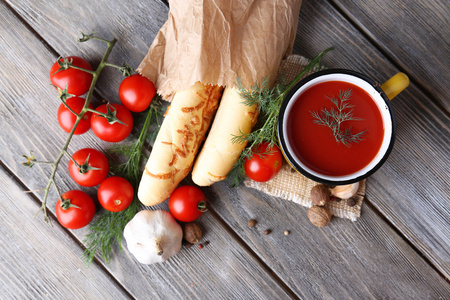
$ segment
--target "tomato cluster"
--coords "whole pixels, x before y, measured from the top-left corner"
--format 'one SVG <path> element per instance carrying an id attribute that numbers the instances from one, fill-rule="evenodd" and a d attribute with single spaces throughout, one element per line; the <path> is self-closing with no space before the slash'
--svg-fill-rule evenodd
<path id="1" fill-rule="evenodd" d="M 156 94 L 156 90 L 154 84 L 148 79 L 139 74 L 134 74 L 125 78 L 120 85 L 118 93 L 122 104 L 104 104 L 97 107 L 92 114 L 93 107 L 89 104 L 88 108 L 92 111 L 87 110 L 84 114 L 73 134 L 77 135 L 85 133 L 91 128 L 96 136 L 102 140 L 110 142 L 118 142 L 123 140 L 128 137 L 132 130 L 133 126 L 133 117 L 130 111 L 135 112 L 141 112 L 147 109 Z M 60 125 L 66 132 L 70 133 L 77 119 L 76 114 L 80 114 L 84 108 L 87 99 L 79 97 L 88 92 L 92 84 L 93 76 L 89 71 L 93 70 L 92 66 L 83 58 L 76 56 L 70 56 L 65 58 L 61 58 L 53 64 L 50 70 L 50 81 L 57 88 L 73 97 L 68 98 L 65 103 L 61 104 L 58 110 L 58 121 Z M 77 68 L 69 67 L 73 66 Z"/>
<path id="2" fill-rule="evenodd" d="M 130 182 L 122 177 L 114 176 L 107 178 L 109 171 L 109 162 L 106 156 L 101 152 L 92 148 L 84 148 L 75 152 L 72 156 L 68 166 L 69 173 L 73 180 L 80 185 L 86 187 L 91 187 L 99 185 L 97 193 L 97 197 L 102 207 L 109 211 L 116 212 L 124 210 L 130 205 L 134 198 L 134 189 Z M 61 199 L 58 200 L 56 206 L 56 213 L 58 221 L 65 227 L 71 229 L 77 229 L 86 226 L 93 219 L 95 212 L 95 205 L 93 199 L 86 193 L 79 190 L 72 190 L 63 194 Z"/>
<path id="3" fill-rule="evenodd" d="M 156 90 L 152 82 L 143 76 L 136 74 L 126 77 L 120 85 L 118 94 L 122 104 L 103 104 L 94 109 L 92 105 L 82 96 L 88 92 L 91 87 L 93 79 L 93 69 L 89 62 L 79 56 L 62 57 L 51 66 L 49 78 L 51 82 L 60 92 L 63 103 L 59 106 L 57 116 L 60 127 L 65 131 L 77 135 L 83 134 L 92 129 L 93 133 L 100 139 L 109 142 L 120 142 L 129 136 L 133 127 L 133 116 L 131 112 L 141 112 L 147 109 L 156 94 Z M 95 149 L 89 148 L 84 148 L 77 151 L 72 155 L 68 165 L 68 171 L 73 180 L 80 185 L 86 187 L 98 186 L 97 197 L 102 207 L 111 212 L 118 212 L 127 208 L 134 199 L 134 189 L 130 182 L 124 178 L 116 176 L 108 177 L 109 171 L 109 161 L 103 153 Z M 80 190 L 71 190 L 61 195 L 56 205 L 56 216 L 61 225 L 70 229 L 76 229 L 86 226 L 94 217 L 96 208 L 93 199 L 86 193 Z"/>

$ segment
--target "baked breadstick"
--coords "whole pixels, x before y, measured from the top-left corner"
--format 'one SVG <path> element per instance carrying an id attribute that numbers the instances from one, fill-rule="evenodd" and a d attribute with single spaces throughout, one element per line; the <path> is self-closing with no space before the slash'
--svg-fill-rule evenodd
<path id="1" fill-rule="evenodd" d="M 210 131 L 202 149 L 195 162 L 192 174 L 192 178 L 195 183 L 200 186 L 208 186 L 218 181 L 224 180 L 238 159 L 242 151 L 247 143 L 232 142 L 233 135 L 249 134 L 256 123 L 258 115 L 257 105 L 249 106 L 245 105 L 239 91 L 235 88 L 226 87 L 224 92 Z"/>
<path id="2" fill-rule="evenodd" d="M 218 105 L 218 102 L 222 94 L 223 88 L 216 85 L 204 85 L 198 82 L 186 90 L 175 93 L 174 97 L 163 122 L 146 165 L 138 190 L 138 197 L 143 204 L 149 206 L 155 205 L 160 203 L 167 199 L 180 182 L 190 172 L 195 157 L 207 131 Z"/>

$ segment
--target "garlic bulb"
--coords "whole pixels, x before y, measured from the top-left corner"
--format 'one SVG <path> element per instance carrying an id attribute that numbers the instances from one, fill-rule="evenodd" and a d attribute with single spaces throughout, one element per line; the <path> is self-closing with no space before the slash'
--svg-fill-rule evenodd
<path id="1" fill-rule="evenodd" d="M 357 192 L 359 188 L 359 182 L 357 182 L 352 184 L 346 185 L 340 185 L 336 186 L 333 188 L 331 190 L 332 195 L 338 198 L 343 199 L 348 199 L 355 195 Z"/>
<path id="2" fill-rule="evenodd" d="M 124 237 L 126 241 L 128 249 L 140 263 L 147 264 L 151 264 L 164 261 L 178 253 L 181 248 L 183 233 L 181 226 L 176 221 L 169 212 L 162 210 L 142 210 L 136 214 L 132 220 L 125 226 L 124 233 Z"/>

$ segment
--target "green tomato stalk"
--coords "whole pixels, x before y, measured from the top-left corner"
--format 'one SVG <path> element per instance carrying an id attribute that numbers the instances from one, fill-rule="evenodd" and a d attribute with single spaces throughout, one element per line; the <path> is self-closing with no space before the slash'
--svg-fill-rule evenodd
<path id="1" fill-rule="evenodd" d="M 42 210 L 44 214 L 44 218 L 47 223 L 51 220 L 48 217 L 46 205 L 49 191 L 53 184 L 60 198 L 62 199 L 60 190 L 55 182 L 55 175 L 59 164 L 62 158 L 67 151 L 69 144 L 79 123 L 86 112 L 91 111 L 95 112 L 106 117 L 106 115 L 92 110 L 88 107 L 98 78 L 104 67 L 108 66 L 117 68 L 121 70 L 123 74 L 130 73 L 130 67 L 125 64 L 121 67 L 108 63 L 107 60 L 113 48 L 117 41 L 115 38 L 109 41 L 94 36 L 93 34 L 89 35 L 82 33 L 83 37 L 78 40 L 82 42 L 92 39 L 96 39 L 104 42 L 107 44 L 107 48 L 100 63 L 95 71 L 85 69 L 72 65 L 70 61 L 63 61 L 60 65 L 62 70 L 69 68 L 73 68 L 81 70 L 90 74 L 93 76 L 89 90 L 86 97 L 86 100 L 82 109 L 78 114 L 71 110 L 66 103 L 66 99 L 73 96 L 73 95 L 67 93 L 67 86 L 64 90 L 58 89 L 60 95 L 59 97 L 66 107 L 77 117 L 72 129 L 64 145 L 55 160 L 47 162 L 45 161 L 36 161 L 30 150 L 30 156 L 23 155 L 28 161 L 22 164 L 30 168 L 36 163 L 44 164 L 48 164 L 52 166 L 52 170 L 47 184 L 44 190 L 45 194 L 40 208 L 36 214 Z"/>

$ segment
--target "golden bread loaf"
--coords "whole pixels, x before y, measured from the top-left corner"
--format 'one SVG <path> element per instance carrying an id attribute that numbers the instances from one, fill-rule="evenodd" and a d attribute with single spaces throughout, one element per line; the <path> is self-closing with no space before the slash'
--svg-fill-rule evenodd
<path id="1" fill-rule="evenodd" d="M 210 131 L 202 148 L 195 162 L 192 173 L 192 178 L 195 183 L 200 186 L 208 186 L 225 178 L 238 159 L 246 144 L 237 142 L 233 143 L 232 139 L 234 135 L 249 134 L 256 123 L 258 115 L 258 110 L 257 105 L 249 106 L 243 103 L 244 99 L 240 95 L 238 89 L 234 88 L 226 87 L 224 92 Z"/>
<path id="2" fill-rule="evenodd" d="M 212 119 L 217 109 L 218 102 L 221 97 L 223 89 L 221 86 L 213 85 L 206 85 L 198 82 L 184 91 L 180 91 L 175 94 L 164 119 L 142 176 L 138 190 L 138 198 L 145 205 L 150 206 L 158 204 L 166 200 L 177 186 L 186 176 L 192 168 L 193 162 L 200 145 L 203 141 Z"/>

